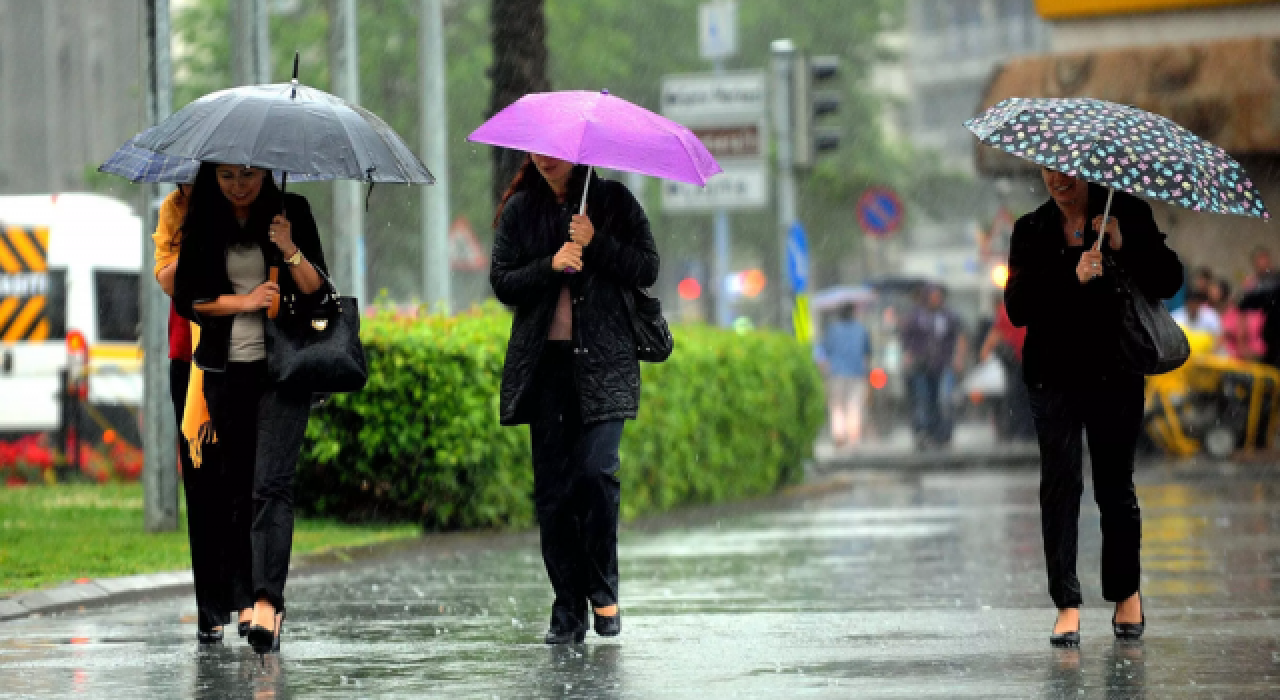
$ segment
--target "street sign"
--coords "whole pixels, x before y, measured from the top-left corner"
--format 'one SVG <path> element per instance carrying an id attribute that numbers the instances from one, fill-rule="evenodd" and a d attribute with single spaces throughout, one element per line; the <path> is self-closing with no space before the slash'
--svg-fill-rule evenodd
<path id="1" fill-rule="evenodd" d="M 454 270 L 465 271 L 481 271 L 487 268 L 488 259 L 483 249 L 480 245 L 471 226 L 466 218 L 460 217 L 453 222 L 448 232 L 448 244 L 450 268 Z"/>
<path id="2" fill-rule="evenodd" d="M 869 235 L 880 237 L 890 236 L 901 227 L 904 216 L 904 207 L 898 195 L 891 189 L 884 187 L 873 187 L 865 191 L 859 199 L 856 207 L 858 221 L 864 231 Z"/>
<path id="3" fill-rule="evenodd" d="M 717 160 L 724 172 L 709 179 L 706 188 L 675 182 L 664 182 L 662 188 L 664 210 L 674 212 L 700 212 L 721 209 L 760 209 L 769 204 L 769 179 L 766 159 L 768 126 L 765 118 L 768 108 L 766 74 L 760 70 L 740 72 L 668 75 L 662 81 L 662 110 L 664 115 L 690 128 Z"/>
<path id="4" fill-rule="evenodd" d="M 737 3 L 730 0 L 719 0 L 699 6 L 699 43 L 701 57 L 706 60 L 717 60 L 731 57 L 737 53 Z"/>
<path id="5" fill-rule="evenodd" d="M 792 223 L 788 231 L 786 248 L 787 260 L 787 267 L 794 295 L 807 292 L 810 265 L 809 258 L 809 248 L 806 233 L 802 224 L 797 221 Z"/>
<path id="6" fill-rule="evenodd" d="M 718 209 L 750 209 L 767 207 L 769 200 L 769 194 L 767 170 L 762 160 L 742 163 L 721 162 L 724 172 L 709 179 L 705 188 L 696 185 L 672 181 L 662 181 L 663 209 L 672 212 L 703 211 Z"/>
<path id="7" fill-rule="evenodd" d="M 686 126 L 709 126 L 753 123 L 767 114 L 768 105 L 766 76 L 763 71 L 735 71 L 721 74 L 709 73 L 677 74 L 663 76 L 661 102 L 663 115 Z"/>

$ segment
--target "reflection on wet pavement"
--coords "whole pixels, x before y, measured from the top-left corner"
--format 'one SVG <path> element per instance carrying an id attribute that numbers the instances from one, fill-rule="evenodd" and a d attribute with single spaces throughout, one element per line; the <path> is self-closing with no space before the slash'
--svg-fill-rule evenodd
<path id="1" fill-rule="evenodd" d="M 1045 591 L 1034 471 L 897 475 L 873 472 L 854 476 L 849 487 L 814 500 L 729 516 L 691 516 L 679 524 L 629 531 L 622 540 L 624 636 L 605 642 L 591 634 L 585 646 L 550 648 L 540 644 L 551 596 L 533 538 L 506 538 L 494 548 L 426 546 L 378 563 L 291 580 L 283 655 L 258 659 L 234 633 L 219 647 L 196 649 L 191 600 L 180 599 L 0 624 L 0 694 L 43 697 L 553 697 L 616 698 L 960 697 L 1131 698 L 1280 696 L 1280 508 L 1280 487 L 1271 468 L 1149 466 L 1140 473 L 1139 493 L 1144 511 L 1144 593 L 1148 606 L 1148 637 L 1140 643 L 1114 642 L 1099 587 L 1097 513 L 1086 493 L 1079 572 L 1086 596 L 1081 651 L 1053 651 L 1046 642 L 1054 616 Z"/>

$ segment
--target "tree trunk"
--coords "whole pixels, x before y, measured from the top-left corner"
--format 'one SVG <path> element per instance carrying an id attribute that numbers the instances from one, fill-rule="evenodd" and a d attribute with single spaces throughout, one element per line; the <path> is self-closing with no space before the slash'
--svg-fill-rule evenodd
<path id="1" fill-rule="evenodd" d="M 495 114 L 529 92 L 549 91 L 550 87 L 547 71 L 546 27 L 544 16 L 544 0 L 492 0 L 490 21 L 493 62 L 489 72 L 491 83 L 491 101 L 488 116 Z M 492 191 L 494 202 L 498 202 L 524 159 L 524 153 L 502 148 L 493 148 Z"/>

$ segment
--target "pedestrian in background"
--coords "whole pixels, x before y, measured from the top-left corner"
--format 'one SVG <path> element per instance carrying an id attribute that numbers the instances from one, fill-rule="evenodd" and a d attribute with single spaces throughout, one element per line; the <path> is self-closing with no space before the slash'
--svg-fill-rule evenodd
<path id="1" fill-rule="evenodd" d="M 267 375 L 266 323 L 273 323 L 287 333 L 300 333 L 326 295 L 324 280 L 325 264 L 318 231 L 305 197 L 282 193 L 264 169 L 204 162 L 199 169 L 190 198 L 175 283 L 175 302 L 179 312 L 201 326 L 193 361 L 205 372 L 205 394 L 229 493 L 232 525 L 226 532 L 233 604 L 238 609 L 253 607 L 247 638 L 259 654 L 279 649 L 279 631 L 285 615 L 284 592 L 292 546 L 294 477 L 312 401 L 311 392 L 272 384 Z M 278 282 L 268 281 L 270 268 L 285 269 Z M 279 301 L 280 315 L 268 320 L 266 311 Z"/>
<path id="2" fill-rule="evenodd" d="M 198 446 L 194 461 L 191 447 L 182 434 L 191 373 L 193 339 L 190 322 L 180 316 L 171 301 L 168 323 L 170 370 L 170 390 L 179 432 L 178 451 L 185 501 L 193 580 L 197 606 L 197 639 L 202 645 L 222 641 L 232 608 L 230 584 L 223 566 L 224 558 L 223 540 L 230 520 L 224 507 L 227 496 L 218 466 Z M 153 238 L 155 245 L 155 277 L 167 296 L 173 297 L 175 278 L 181 246 L 181 226 L 187 210 L 187 185 L 180 185 L 162 201 Z M 250 611 L 247 607 L 240 619 L 247 624 Z"/>
<path id="3" fill-rule="evenodd" d="M 833 443 L 838 447 L 857 444 L 861 438 L 869 387 L 867 381 L 872 350 L 869 331 L 858 319 L 856 306 L 850 304 L 842 309 L 838 318 L 827 325 L 815 350 L 819 365 L 827 379 L 827 397 Z"/>
<path id="4" fill-rule="evenodd" d="M 1022 355 L 1027 329 L 1015 327 L 1009 318 L 1006 305 L 1001 300 L 997 305 L 995 317 L 979 352 L 979 361 L 985 363 L 995 356 L 1005 370 L 1006 390 L 1002 414 L 996 422 L 998 436 L 1004 439 L 1022 440 L 1034 437 L 1034 424 L 1030 411 L 1029 395 L 1022 377 Z"/>
<path id="5" fill-rule="evenodd" d="M 963 371 L 968 344 L 958 318 L 946 305 L 946 291 L 941 286 L 929 285 L 922 292 L 923 298 L 907 319 L 901 331 L 912 417 L 912 426 L 917 445 L 923 448 L 948 445 L 951 439 L 953 427 L 950 398 L 958 375 Z"/>
<path id="6" fill-rule="evenodd" d="M 587 606 L 593 607 L 596 634 L 615 637 L 620 631 L 617 537 L 620 498 L 619 449 L 625 421 L 636 418 L 640 395 L 640 375 L 631 318 L 623 296 L 656 283 L 660 260 L 643 208 L 622 184 L 592 176 L 584 214 L 577 214 L 589 169 L 547 156 L 531 155 L 513 180 L 497 210 L 490 279 L 496 298 L 515 310 L 501 384 L 501 423 L 530 425 L 535 499 L 543 559 L 555 596 L 546 644 L 583 642 L 588 627 Z"/>
<path id="7" fill-rule="evenodd" d="M 1223 330 L 1221 319 L 1217 311 L 1210 303 L 1209 293 L 1195 289 L 1187 297 L 1187 301 L 1184 307 L 1171 313 L 1173 319 L 1189 331 L 1201 332 L 1209 334 L 1216 340 L 1221 336 Z"/>
<path id="8" fill-rule="evenodd" d="M 1116 604 L 1112 630 L 1118 638 L 1141 637 L 1145 623 L 1140 592 L 1141 513 L 1133 481 L 1134 459 L 1144 411 L 1144 378 L 1116 366 L 1120 348 L 1122 299 L 1113 276 L 1119 268 L 1150 298 L 1168 298 L 1177 292 L 1183 281 L 1183 268 L 1176 254 L 1167 247 L 1146 203 L 1122 192 L 1115 192 L 1105 242 L 1099 251 L 1093 251 L 1108 191 L 1078 178 L 1047 169 L 1041 169 L 1050 200 L 1017 221 L 1011 241 L 1006 303 L 1012 324 L 1028 329 L 1022 357 L 1041 454 L 1040 508 L 1050 595 L 1059 612 L 1049 641 L 1056 646 L 1079 646 L 1082 596 L 1076 573 L 1079 511 L 1082 492 L 1082 433 L 1087 433 L 1093 476 L 1094 496 L 1101 514 L 1102 546 L 1101 574 L 1103 598 Z"/>
<path id="9" fill-rule="evenodd" d="M 1262 360 L 1266 354 L 1266 347 L 1262 334 L 1265 321 L 1265 315 L 1259 310 L 1244 311 L 1240 309 L 1236 299 L 1233 299 L 1229 283 L 1225 280 L 1218 280 L 1218 295 L 1223 301 L 1219 310 L 1222 323 L 1222 350 L 1230 357 L 1234 359 L 1257 362 Z"/>

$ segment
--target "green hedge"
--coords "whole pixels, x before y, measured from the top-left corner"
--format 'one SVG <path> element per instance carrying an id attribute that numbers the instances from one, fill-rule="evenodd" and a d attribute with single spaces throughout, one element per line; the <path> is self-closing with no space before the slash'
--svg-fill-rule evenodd
<path id="1" fill-rule="evenodd" d="M 452 317 L 432 316 L 412 317 L 385 311 L 365 320 L 362 333 L 371 372 L 368 385 L 361 393 L 337 396 L 313 413 L 299 469 L 299 505 L 306 512 L 356 519 L 413 519 L 431 530 L 532 524 L 532 477 L 527 427 L 505 428 L 498 424 L 500 378 L 511 317 L 494 304 Z M 807 349 L 786 335 L 768 332 L 740 334 L 699 326 L 673 328 L 678 348 L 668 363 L 644 366 L 640 419 L 627 426 L 621 449 L 624 518 L 688 503 L 706 503 L 765 494 L 798 479 L 823 419 L 822 386 Z"/>

